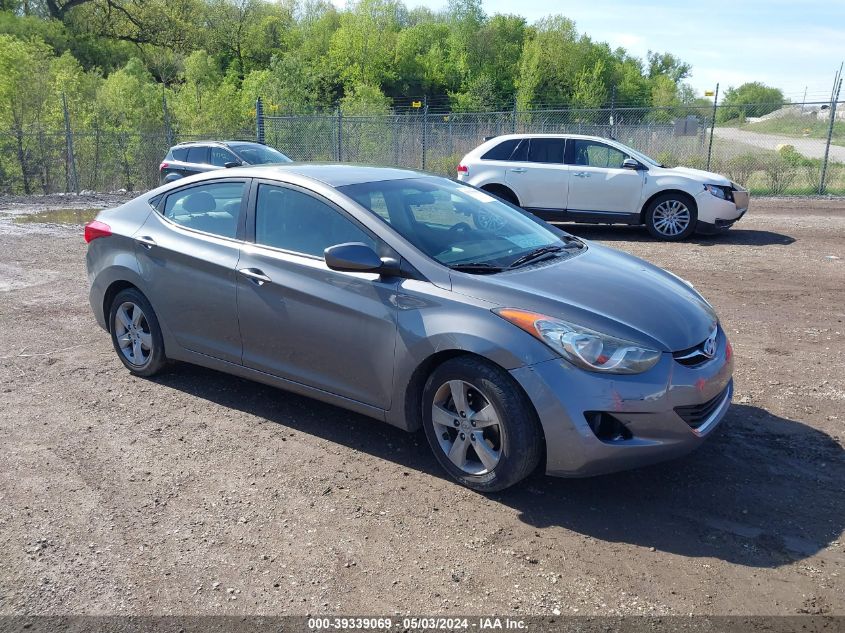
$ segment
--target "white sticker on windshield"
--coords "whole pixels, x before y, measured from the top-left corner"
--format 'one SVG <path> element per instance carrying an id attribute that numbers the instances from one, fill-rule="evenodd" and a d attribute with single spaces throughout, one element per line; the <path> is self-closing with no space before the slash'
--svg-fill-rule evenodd
<path id="1" fill-rule="evenodd" d="M 520 234 L 508 236 L 507 239 L 522 248 L 532 248 L 545 245 L 548 243 L 547 238 L 540 234 L 529 233 L 531 234 Z"/>
<path id="2" fill-rule="evenodd" d="M 481 202 L 487 203 L 496 201 L 496 198 L 478 190 L 468 188 L 462 192 Z"/>

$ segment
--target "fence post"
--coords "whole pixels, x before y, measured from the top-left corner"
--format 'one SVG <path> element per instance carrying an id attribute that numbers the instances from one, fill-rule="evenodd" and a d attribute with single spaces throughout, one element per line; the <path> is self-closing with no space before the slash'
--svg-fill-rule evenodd
<path id="1" fill-rule="evenodd" d="M 516 134 L 517 128 L 518 104 L 516 94 L 514 95 L 512 111 L 512 133 Z"/>
<path id="2" fill-rule="evenodd" d="M 610 130 L 609 138 L 614 139 L 616 138 L 615 129 L 615 124 L 616 120 L 615 115 L 616 88 L 615 84 L 612 88 L 611 95 L 610 114 L 609 118 Z"/>
<path id="3" fill-rule="evenodd" d="M 256 101 L 255 105 L 256 113 L 256 139 L 258 143 L 264 144 L 265 140 L 264 120 L 263 109 L 263 102 L 261 97 L 259 96 Z"/>
<path id="4" fill-rule="evenodd" d="M 62 101 L 65 129 L 67 160 L 66 164 L 68 169 L 66 187 L 69 192 L 71 190 L 79 194 L 79 182 L 76 168 L 73 144 L 73 137 L 70 124 L 69 112 L 65 93 L 63 91 L 62 96 Z"/>
<path id="5" fill-rule="evenodd" d="M 711 162 L 713 142 L 713 136 L 715 125 L 717 109 L 717 105 L 719 90 L 719 83 L 717 83 L 715 92 L 711 123 L 710 135 L 709 140 L 706 171 L 709 171 Z"/>
<path id="6" fill-rule="evenodd" d="M 342 129 L 343 120 L 342 113 L 342 109 L 339 102 L 336 109 L 337 126 L 336 147 L 336 160 L 341 163 L 343 154 L 342 151 L 343 136 Z"/>
<path id="7" fill-rule="evenodd" d="M 422 170 L 426 169 L 427 140 L 428 105 L 426 98 L 426 102 L 423 109 L 422 134 Z"/>
<path id="8" fill-rule="evenodd" d="M 169 111 L 167 104 L 165 89 L 163 85 L 162 90 L 162 105 L 164 128 L 166 140 L 169 147 L 175 145 L 175 140 L 170 118 Z"/>
<path id="9" fill-rule="evenodd" d="M 842 79 L 840 76 L 836 89 L 835 94 L 831 101 L 830 110 L 830 118 L 825 150 L 820 177 L 819 191 L 819 195 L 824 195 L 825 191 L 825 180 L 829 157 L 829 152 L 834 128 L 837 105 L 842 85 Z"/>

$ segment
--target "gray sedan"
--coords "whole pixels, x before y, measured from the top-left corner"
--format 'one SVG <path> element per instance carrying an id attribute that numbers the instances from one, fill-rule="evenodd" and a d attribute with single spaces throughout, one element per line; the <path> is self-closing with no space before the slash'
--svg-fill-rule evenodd
<path id="1" fill-rule="evenodd" d="M 581 476 L 610 472 L 679 456 L 698 446 L 722 419 L 732 400 L 732 349 L 712 307 L 688 282 L 634 257 L 571 236 L 482 191 L 450 180 L 406 170 L 345 165 L 291 164 L 213 172 L 179 180 L 103 213 L 85 228 L 91 306 L 99 324 L 110 333 L 118 358 L 134 375 L 152 376 L 171 359 L 194 363 L 313 397 L 414 432 L 422 426 L 438 462 L 458 482 L 480 491 L 497 491 L 519 482 L 543 463 L 548 475 Z"/>

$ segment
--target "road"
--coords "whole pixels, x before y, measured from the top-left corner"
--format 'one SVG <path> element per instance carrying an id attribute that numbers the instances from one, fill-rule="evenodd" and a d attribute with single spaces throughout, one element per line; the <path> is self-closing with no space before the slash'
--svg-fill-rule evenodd
<path id="1" fill-rule="evenodd" d="M 797 151 L 804 156 L 810 158 L 823 159 L 825 150 L 825 139 L 792 137 L 780 135 L 766 134 L 729 127 L 716 127 L 713 134 L 719 138 L 765 149 L 776 150 L 778 146 L 786 144 L 794 146 Z M 845 146 L 831 145 L 829 157 L 833 161 L 845 162 Z"/>

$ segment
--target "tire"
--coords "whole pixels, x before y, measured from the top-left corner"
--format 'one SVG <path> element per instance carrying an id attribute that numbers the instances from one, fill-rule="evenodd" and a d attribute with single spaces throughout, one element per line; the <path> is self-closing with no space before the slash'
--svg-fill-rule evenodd
<path id="1" fill-rule="evenodd" d="M 161 371 L 167 363 L 161 329 L 155 313 L 150 303 L 140 291 L 134 288 L 128 288 L 116 294 L 109 311 L 109 327 L 114 348 L 120 360 L 132 374 L 144 377 L 152 376 Z"/>
<path id="2" fill-rule="evenodd" d="M 534 409 L 524 392 L 508 373 L 497 366 L 478 358 L 463 356 L 446 361 L 430 375 L 423 390 L 422 407 L 423 424 L 427 438 L 437 460 L 450 476 L 462 485 L 481 492 L 495 492 L 512 486 L 530 475 L 540 463 L 544 444 L 542 431 Z"/>
<path id="3" fill-rule="evenodd" d="M 508 188 L 501 185 L 493 185 L 486 187 L 481 187 L 484 191 L 505 201 L 515 206 L 519 207 L 520 205 L 516 195 Z"/>
<path id="4" fill-rule="evenodd" d="M 658 196 L 650 202 L 645 214 L 645 223 L 648 230 L 653 237 L 665 241 L 679 241 L 688 238 L 695 230 L 697 219 L 697 209 L 693 200 L 686 195 L 675 193 L 666 193 Z"/>

